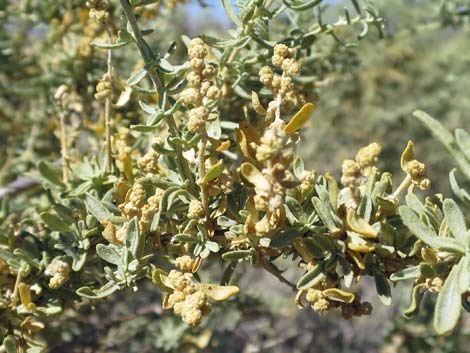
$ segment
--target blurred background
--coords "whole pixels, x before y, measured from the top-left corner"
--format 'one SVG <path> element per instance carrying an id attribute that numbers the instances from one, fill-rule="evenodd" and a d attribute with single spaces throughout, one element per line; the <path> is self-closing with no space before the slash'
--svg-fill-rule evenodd
<path id="1" fill-rule="evenodd" d="M 470 128 L 470 27 L 469 23 L 470 1 L 404 0 L 374 1 L 386 23 L 385 38 L 380 40 L 374 32 L 358 43 L 358 48 L 347 48 L 330 38 L 315 44 L 320 54 L 313 65 L 323 84 L 317 86 L 318 108 L 303 133 L 306 142 L 299 147 L 307 167 L 340 176 L 341 160 L 354 156 L 358 148 L 374 140 L 385 146 L 379 168 L 395 173 L 401 179 L 399 158 L 408 140 L 415 141 L 418 159 L 427 164 L 434 191 L 449 194 L 448 173 L 453 166 L 446 152 L 412 117 L 412 110 L 421 109 L 439 119 L 449 130 L 458 127 Z M 138 293 L 120 292 L 105 302 L 81 306 L 65 314 L 63 320 L 51 321 L 45 335 L 55 344 L 51 352 L 231 352 L 235 353 L 278 352 L 408 353 L 469 352 L 470 322 L 468 316 L 450 337 L 437 337 L 431 326 L 433 296 L 427 296 L 421 314 L 409 322 L 400 316 L 411 301 L 410 288 L 394 287 L 392 308 L 384 308 L 374 295 L 373 284 L 362 286 L 362 297 L 376 305 L 371 316 L 346 321 L 333 312 L 320 317 L 307 308 L 298 312 L 289 290 L 268 274 L 241 265 L 235 275 L 242 294 L 234 300 L 215 306 L 215 313 L 202 328 L 190 329 L 173 316 L 162 311 L 160 294 L 150 283 L 142 285 Z M 104 52 L 87 52 L 87 32 L 82 23 L 68 23 L 64 16 L 66 5 L 64 1 L 0 0 L 0 188 L 33 171 L 38 158 L 53 160 L 59 157 L 58 127 L 52 102 L 53 91 L 62 83 L 72 85 L 75 94 L 70 134 L 79 134 L 83 126 L 96 133 L 97 118 L 94 114 L 93 91 L 87 88 L 105 72 Z M 158 18 L 158 24 L 149 20 L 157 29 L 170 27 L 172 31 L 159 31 L 157 47 L 179 39 L 182 34 L 223 34 L 231 25 L 218 0 L 172 1 Z M 334 19 L 350 1 L 324 1 L 328 6 L 326 18 Z M 214 264 L 203 269 L 203 279 L 218 278 L 222 270 Z M 120 68 L 136 64 L 137 55 L 118 59 Z M 120 116 L 116 120 L 135 119 L 130 113 Z"/>

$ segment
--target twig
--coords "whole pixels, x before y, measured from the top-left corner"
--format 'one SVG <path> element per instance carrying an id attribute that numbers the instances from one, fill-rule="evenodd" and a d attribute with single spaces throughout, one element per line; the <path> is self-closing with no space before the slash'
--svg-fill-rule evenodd
<path id="1" fill-rule="evenodd" d="M 2 188 L 0 188 L 0 200 L 7 196 L 8 195 L 15 195 L 22 192 L 27 190 L 37 185 L 37 181 L 31 178 L 25 177 L 19 177 L 19 178 Z"/>
<path id="2" fill-rule="evenodd" d="M 111 136 L 111 118 L 110 116 L 111 112 L 112 98 L 112 94 L 110 94 L 106 97 L 105 106 L 105 129 L 106 157 L 107 155 L 106 168 L 108 174 L 112 173 L 112 159 Z M 112 71 L 112 50 L 108 48 L 107 59 L 107 79 L 109 82 L 112 91 L 113 82 Z M 108 25 L 106 29 L 108 43 L 111 43 L 111 35 L 110 30 Z"/>
<path id="3" fill-rule="evenodd" d="M 64 183 L 67 183 L 68 179 L 68 173 L 67 166 L 68 160 L 67 143 L 66 139 L 65 122 L 65 115 L 62 109 L 59 113 L 60 119 L 60 139 L 61 147 L 62 165 L 62 169 L 63 179 Z"/>
<path id="4" fill-rule="evenodd" d="M 274 275 L 281 282 L 287 285 L 288 286 L 296 293 L 297 289 L 296 285 L 291 282 L 284 277 L 282 275 L 277 267 L 270 263 L 267 263 L 264 258 L 262 259 L 261 260 L 261 266 L 270 273 Z"/>
<path id="5" fill-rule="evenodd" d="M 208 210 L 208 197 L 206 185 L 202 181 L 206 173 L 205 162 L 205 155 L 207 143 L 207 138 L 205 129 L 201 133 L 201 140 L 199 143 L 198 161 L 199 167 L 199 182 L 200 186 L 202 203 L 204 210 L 207 216 Z"/>
<path id="6" fill-rule="evenodd" d="M 149 68 L 148 73 L 151 79 L 155 89 L 161 96 L 164 87 L 158 74 L 152 66 L 154 59 L 154 55 L 150 47 L 143 37 L 132 8 L 128 0 L 120 0 L 121 6 L 132 29 L 137 46 L 145 63 Z M 189 181 L 189 189 L 195 196 L 197 193 L 197 188 L 195 183 L 187 161 L 183 156 L 182 151 L 182 147 L 176 144 L 175 149 L 177 155 L 176 162 L 179 174 Z M 166 119 L 171 135 L 177 137 L 179 136 L 176 124 L 173 116 L 169 114 Z"/>

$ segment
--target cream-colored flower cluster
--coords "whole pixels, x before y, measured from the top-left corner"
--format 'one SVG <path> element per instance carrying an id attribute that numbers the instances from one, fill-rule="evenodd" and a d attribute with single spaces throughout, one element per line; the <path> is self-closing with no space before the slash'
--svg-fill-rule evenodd
<path id="1" fill-rule="evenodd" d="M 175 259 L 175 266 L 182 270 L 184 272 L 192 272 L 194 266 L 196 262 L 194 259 L 193 259 L 188 255 L 182 255 L 184 256 L 179 256 L 179 257 Z"/>
<path id="2" fill-rule="evenodd" d="M 305 299 L 306 298 L 314 311 L 320 314 L 320 315 L 329 310 L 336 308 L 341 308 L 341 314 L 346 319 L 350 319 L 354 316 L 370 315 L 372 311 L 372 305 L 366 301 L 361 303 L 359 295 L 352 295 L 351 292 L 349 296 L 342 296 L 341 293 L 347 293 L 340 290 L 330 289 L 323 290 L 312 288 L 308 289 Z"/>
<path id="3" fill-rule="evenodd" d="M 73 90 L 68 86 L 62 83 L 57 90 L 54 95 L 55 104 L 61 108 L 65 111 L 70 112 L 83 112 L 83 104 L 80 100 L 80 98 L 77 92 Z"/>
<path id="4" fill-rule="evenodd" d="M 126 128 L 120 128 L 117 133 L 113 137 L 113 153 L 118 169 L 122 172 L 129 178 L 129 169 L 132 170 L 132 161 L 131 157 L 133 153 L 133 149 L 132 147 L 134 140 L 130 130 Z"/>
<path id="5" fill-rule="evenodd" d="M 198 219 L 204 215 L 204 208 L 202 202 L 198 200 L 194 199 L 193 198 L 190 202 L 188 209 L 187 216 L 190 219 Z"/>
<path id="6" fill-rule="evenodd" d="M 259 144 L 255 146 L 255 158 L 258 166 L 247 164 L 242 167 L 242 173 L 254 186 L 255 194 L 253 198 L 253 204 L 255 211 L 247 219 L 245 225 L 245 233 L 254 233 L 260 237 L 271 236 L 285 222 L 285 210 L 283 205 L 286 189 L 294 187 L 298 185 L 293 176 L 288 169 L 293 159 L 293 155 L 289 145 L 291 142 L 285 131 L 286 124 L 281 120 L 277 120 L 268 126 L 259 140 Z M 264 213 L 261 218 L 260 212 Z"/>
<path id="7" fill-rule="evenodd" d="M 185 105 L 194 107 L 189 112 L 188 129 L 193 132 L 200 131 L 203 127 L 209 116 L 209 110 L 203 106 L 204 97 L 210 100 L 217 100 L 220 94 L 219 88 L 215 84 L 214 80 L 217 74 L 217 68 L 211 64 L 206 64 L 204 60 L 208 53 L 204 43 L 201 38 L 195 38 L 191 40 L 188 49 L 188 53 L 192 70 L 187 75 L 188 86 L 180 95 L 180 99 Z"/>
<path id="8" fill-rule="evenodd" d="M 52 262 L 47 266 L 44 272 L 45 276 L 51 276 L 49 283 L 49 287 L 53 289 L 57 289 L 64 285 L 69 279 L 69 275 L 71 271 L 68 263 L 58 258 L 54 258 Z"/>
<path id="9" fill-rule="evenodd" d="M 260 82 L 273 93 L 274 100 L 269 103 L 266 113 L 266 119 L 271 122 L 275 117 L 277 109 L 287 114 L 291 112 L 296 107 L 304 105 L 307 101 L 307 97 L 296 88 L 292 77 L 300 74 L 301 66 L 295 59 L 293 49 L 289 48 L 284 44 L 277 44 L 274 48 L 274 54 L 272 58 L 272 63 L 274 67 L 278 67 L 282 69 L 283 73 L 282 75 L 275 74 L 269 66 L 262 67 L 259 72 Z"/>
<path id="10" fill-rule="evenodd" d="M 413 185 L 417 186 L 422 190 L 428 190 L 431 185 L 431 180 L 427 177 L 426 172 L 426 168 L 425 164 L 415 159 L 411 161 L 406 164 L 405 171 L 411 178 Z"/>
<path id="11" fill-rule="evenodd" d="M 140 232 L 147 233 L 154 216 L 159 208 L 160 201 L 164 191 L 158 187 L 152 196 L 147 197 L 147 193 L 143 185 L 139 183 L 135 183 L 126 193 L 124 201 L 118 206 L 120 209 L 122 214 L 127 220 L 118 230 L 115 225 L 108 221 L 102 221 L 105 228 L 102 234 L 105 239 L 112 243 L 123 243 L 126 238 L 128 227 L 128 221 L 134 217 L 137 217 Z"/>
<path id="12" fill-rule="evenodd" d="M 156 189 L 155 194 L 147 198 L 147 194 L 142 184 L 135 183 L 126 195 L 125 202 L 119 205 L 120 208 L 123 215 L 128 219 L 135 217 L 139 218 L 139 227 L 141 232 L 146 233 L 152 220 L 154 215 L 158 210 L 160 201 L 163 194 L 163 190 L 158 188 Z M 121 236 L 117 240 L 125 239 Z"/>
<path id="13" fill-rule="evenodd" d="M 166 309 L 173 309 L 175 314 L 181 316 L 182 320 L 190 326 L 196 326 L 200 324 L 203 317 L 209 315 L 212 310 L 212 306 L 208 301 L 207 295 L 202 291 L 200 289 L 198 284 L 193 279 L 193 275 L 189 273 L 185 273 L 172 269 L 168 275 L 168 284 L 175 290 L 165 298 L 163 307 Z M 187 260 L 178 261 L 176 262 L 187 267 Z"/>
<path id="14" fill-rule="evenodd" d="M 103 77 L 98 83 L 96 87 L 96 92 L 95 97 L 98 101 L 102 103 L 106 101 L 106 99 L 112 96 L 112 88 L 110 80 L 108 75 L 107 74 L 103 76 Z"/>
<path id="15" fill-rule="evenodd" d="M 90 9 L 89 14 L 90 19 L 94 20 L 96 23 L 103 24 L 107 22 L 109 18 L 109 14 L 108 10 L 109 8 L 109 1 L 107 0 L 89 0 L 86 2 L 86 6 Z"/>
<path id="16" fill-rule="evenodd" d="M 374 142 L 360 149 L 356 155 L 355 160 L 345 159 L 342 164 L 342 174 L 341 181 L 343 185 L 354 189 L 363 183 L 370 176 L 377 172 L 375 165 L 381 152 L 382 148 L 380 144 Z"/>
<path id="17" fill-rule="evenodd" d="M 159 174 L 160 169 L 159 164 L 159 155 L 155 150 L 151 149 L 148 152 L 137 161 L 137 165 L 141 174 L 148 177 L 153 176 Z"/>

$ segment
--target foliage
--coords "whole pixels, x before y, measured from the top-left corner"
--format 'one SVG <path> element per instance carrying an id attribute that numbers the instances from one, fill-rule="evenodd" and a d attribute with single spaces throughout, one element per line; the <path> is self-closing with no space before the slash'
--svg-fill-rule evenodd
<path id="1" fill-rule="evenodd" d="M 354 158 L 343 160 L 341 179 L 307 169 L 296 147 L 304 142 L 301 133 L 316 116 L 318 83 L 348 70 L 349 50 L 367 36 L 385 36 L 383 19 L 375 7 L 354 0 L 336 20 L 325 18 L 326 6 L 320 1 L 240 0 L 235 11 L 230 1 L 221 1 L 234 26 L 221 38 L 206 34 L 175 41 L 168 32 L 151 29 L 169 14 L 177 2 L 88 0 L 63 3 L 56 1 L 1 3 L 3 45 L 2 64 L 2 136 L 11 136 L 1 144 L 6 152 L 0 179 L 7 182 L 29 171 L 31 177 L 14 182 L 0 192 L 2 207 L 0 218 L 0 330 L 4 352 L 40 352 L 50 349 L 56 329 L 70 341 L 80 325 L 70 322 L 67 330 L 60 330 L 54 320 L 77 320 L 89 310 L 88 304 L 150 287 L 162 300 L 161 308 L 151 308 L 120 326 L 129 338 L 138 340 L 142 328 L 150 325 L 145 316 L 154 314 L 152 348 L 170 351 L 189 346 L 204 349 L 212 338 L 209 329 L 196 328 L 223 309 L 235 312 L 263 306 L 238 288 L 238 268 L 249 265 L 270 274 L 294 292 L 291 299 L 300 308 L 308 304 L 317 314 L 337 310 L 344 319 L 371 314 L 372 304 L 362 299 L 358 283 L 369 277 L 374 281 L 377 297 L 386 307 L 392 304 L 391 283 L 413 279 L 412 303 L 404 313 L 408 318 L 418 313 L 425 292 L 438 292 L 433 322 L 437 334 L 449 334 L 457 324 L 463 308 L 470 311 L 470 232 L 467 219 L 470 197 L 461 179 L 470 179 L 470 136 L 463 128 L 451 135 L 437 120 L 418 110 L 415 118 L 443 144 L 456 162 L 449 179 L 456 200 L 435 193 L 421 201 L 417 190 L 429 190 L 431 184 L 425 164 L 415 159 L 415 144 L 409 140 L 399 163 L 404 178 L 398 183 L 378 167 L 382 147 L 377 141 L 359 149 Z M 444 26 L 464 26 L 468 12 L 457 4 L 440 7 Z M 279 267 L 280 261 L 298 264 L 294 284 Z M 107 334 L 119 345 L 119 332 Z M 32 54 L 24 57 L 24 48 L 32 48 Z M 174 318 L 159 310 L 173 310 Z M 231 314 L 234 327 L 240 318 Z"/>

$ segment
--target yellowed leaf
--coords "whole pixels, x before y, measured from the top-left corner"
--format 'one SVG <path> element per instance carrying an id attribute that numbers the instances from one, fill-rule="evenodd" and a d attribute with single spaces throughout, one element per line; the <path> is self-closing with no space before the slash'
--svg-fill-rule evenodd
<path id="1" fill-rule="evenodd" d="M 305 125 L 315 108 L 315 105 L 312 103 L 306 103 L 292 118 L 286 126 L 284 130 L 287 133 L 291 133 L 295 132 Z"/>
<path id="2" fill-rule="evenodd" d="M 256 167 L 250 163 L 243 163 L 241 166 L 241 174 L 251 183 L 258 189 L 261 190 L 269 190 L 270 188 L 270 183 Z"/>
<path id="3" fill-rule="evenodd" d="M 407 169 L 406 167 L 408 163 L 414 159 L 414 151 L 415 153 L 414 143 L 410 140 L 409 140 L 407 145 L 401 156 L 401 169 L 407 173 Z"/>
<path id="4" fill-rule="evenodd" d="M 364 270 L 365 268 L 365 264 L 364 260 L 362 256 L 359 252 L 356 252 L 351 250 L 347 250 L 347 252 L 351 257 L 359 269 Z"/>
<path id="5" fill-rule="evenodd" d="M 347 303 L 351 303 L 354 301 L 355 297 L 354 293 L 347 292 L 337 288 L 331 288 L 327 289 L 322 292 L 328 299 L 339 302 Z"/>
<path id="6" fill-rule="evenodd" d="M 251 94 L 253 108 L 256 112 L 257 113 L 264 116 L 265 114 L 266 116 L 266 111 L 264 107 L 262 105 L 256 92 L 252 91 L 252 96 Z"/>
<path id="7" fill-rule="evenodd" d="M 368 223 L 363 219 L 356 214 L 356 210 L 349 208 L 347 214 L 346 224 L 349 229 L 361 235 L 366 238 L 377 238 L 378 232 Z"/>
<path id="8" fill-rule="evenodd" d="M 213 299 L 217 301 L 222 301 L 227 299 L 239 293 L 239 288 L 236 286 L 223 286 L 215 284 L 201 283 L 199 286 L 200 290 Z"/>
<path id="9" fill-rule="evenodd" d="M 225 151 L 229 149 L 231 145 L 231 141 L 229 140 L 228 140 L 219 144 L 219 145 L 216 149 L 217 152 L 221 152 Z"/>
<path id="10" fill-rule="evenodd" d="M 372 252 L 376 249 L 375 244 L 362 238 L 360 234 L 354 232 L 348 231 L 347 232 L 348 236 L 347 243 L 349 249 L 355 251 L 362 253 L 367 253 Z"/>

